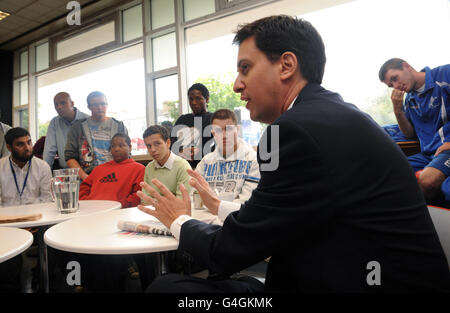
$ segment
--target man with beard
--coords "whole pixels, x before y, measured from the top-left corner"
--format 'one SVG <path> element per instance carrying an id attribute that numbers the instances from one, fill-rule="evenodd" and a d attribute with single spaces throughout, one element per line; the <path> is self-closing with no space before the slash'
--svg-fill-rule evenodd
<path id="1" fill-rule="evenodd" d="M 9 129 L 6 133 L 5 138 L 6 146 L 10 153 L 10 156 L 6 156 L 0 159 L 0 207 L 20 205 L 43 202 L 48 202 L 52 201 L 50 187 L 52 175 L 49 165 L 44 161 L 33 156 L 33 147 L 31 138 L 29 132 L 25 129 L 18 127 Z M 20 281 L 22 265 L 22 255 L 17 256 L 0 264 L 0 292 L 21 292 L 21 285 Z"/>
<path id="2" fill-rule="evenodd" d="M 8 149 L 12 155 L 0 159 L 0 206 L 10 206 L 52 201 L 50 187 L 52 175 L 49 165 L 44 161 L 33 156 L 33 148 L 31 138 L 29 132 L 25 129 L 18 127 L 9 130 L 5 135 L 5 141 Z"/>

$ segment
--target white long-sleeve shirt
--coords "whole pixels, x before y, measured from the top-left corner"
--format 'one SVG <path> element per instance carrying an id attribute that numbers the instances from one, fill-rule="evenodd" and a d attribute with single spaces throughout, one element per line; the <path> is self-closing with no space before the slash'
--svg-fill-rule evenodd
<path id="1" fill-rule="evenodd" d="M 44 202 L 51 202 L 53 201 L 50 187 L 52 175 L 49 165 L 44 161 L 38 158 L 34 157 L 31 160 L 31 167 L 29 170 L 28 178 L 22 195 L 18 192 L 17 187 L 22 191 L 30 163 L 29 161 L 22 169 L 11 160 L 10 164 L 10 156 L 0 159 L 0 207 L 13 206 Z M 11 164 L 16 176 L 17 186 L 11 168 Z"/>
<path id="2" fill-rule="evenodd" d="M 225 201 L 221 201 L 219 205 L 218 212 L 218 216 L 222 223 L 226 218 L 229 214 L 240 209 L 241 205 L 240 203 Z M 180 233 L 182 224 L 187 221 L 191 219 L 192 219 L 192 217 L 188 215 L 180 215 L 178 218 L 173 221 L 170 227 L 170 230 L 173 236 L 178 240 L 180 239 Z"/>

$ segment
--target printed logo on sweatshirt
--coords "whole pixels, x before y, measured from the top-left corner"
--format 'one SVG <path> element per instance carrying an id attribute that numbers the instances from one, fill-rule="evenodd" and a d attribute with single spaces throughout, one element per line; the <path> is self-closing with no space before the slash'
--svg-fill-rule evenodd
<path id="1" fill-rule="evenodd" d="M 114 172 L 105 176 L 101 179 L 98 181 L 102 183 L 116 182 L 118 181 L 116 177 Z"/>

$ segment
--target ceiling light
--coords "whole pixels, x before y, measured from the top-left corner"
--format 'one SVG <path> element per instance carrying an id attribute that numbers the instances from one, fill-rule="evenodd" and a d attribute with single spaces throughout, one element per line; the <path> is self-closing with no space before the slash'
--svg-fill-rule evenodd
<path id="1" fill-rule="evenodd" d="M 4 19 L 5 18 L 10 15 L 10 14 L 6 12 L 0 11 L 0 20 Z"/>

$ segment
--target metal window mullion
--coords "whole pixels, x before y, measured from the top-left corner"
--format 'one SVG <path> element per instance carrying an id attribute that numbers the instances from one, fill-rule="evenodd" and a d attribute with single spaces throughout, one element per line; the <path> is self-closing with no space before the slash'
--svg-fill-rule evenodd
<path id="1" fill-rule="evenodd" d="M 185 31 L 182 25 L 184 21 L 184 15 L 183 0 L 175 0 L 175 13 L 176 35 L 177 58 L 178 70 L 178 83 L 179 101 L 179 105 L 178 109 L 180 114 L 185 114 L 189 112 L 187 97 L 187 75 L 186 56 L 186 52 Z"/>
<path id="2" fill-rule="evenodd" d="M 37 58 L 36 48 L 42 44 L 46 41 L 41 41 L 37 43 L 30 46 L 29 53 L 29 63 L 28 86 L 28 100 L 29 98 L 28 107 L 28 129 L 32 138 L 33 142 L 36 142 L 39 133 L 38 128 L 39 122 L 38 124 L 37 95 L 37 81 L 35 73 L 36 69 L 37 62 L 36 58 Z"/>
<path id="3" fill-rule="evenodd" d="M 283 0 L 253 0 L 255 1 L 250 1 L 246 3 L 241 3 L 234 6 L 226 7 L 224 8 L 218 7 L 216 2 L 216 12 L 200 17 L 194 19 L 186 22 L 181 25 L 185 28 L 193 27 L 202 24 L 223 18 L 232 15 L 247 11 L 270 3 L 277 2 Z"/>
<path id="4" fill-rule="evenodd" d="M 154 72 L 148 73 L 149 79 L 157 79 L 178 74 L 178 67 L 171 67 L 173 68 L 169 68 L 162 70 Z"/>
<path id="5" fill-rule="evenodd" d="M 143 13 L 142 15 L 143 17 L 142 21 L 144 30 L 143 33 L 144 62 L 145 80 L 145 87 L 146 103 L 145 108 L 146 126 L 152 125 L 155 120 L 155 112 L 154 105 L 155 107 L 153 82 L 148 75 L 149 71 L 152 67 L 152 50 L 151 37 L 147 35 L 147 30 L 151 28 L 150 0 L 145 0 L 142 7 Z"/>
<path id="6" fill-rule="evenodd" d="M 142 7 L 143 27 L 143 36 L 145 37 L 147 34 L 147 32 L 151 31 L 151 7 L 150 0 L 144 0 L 143 3 Z"/>
<path id="7" fill-rule="evenodd" d="M 165 26 L 164 26 L 154 30 L 147 31 L 144 35 L 146 36 L 150 36 L 151 38 L 155 38 L 159 37 L 172 33 L 176 31 L 176 24 L 170 24 Z"/>

